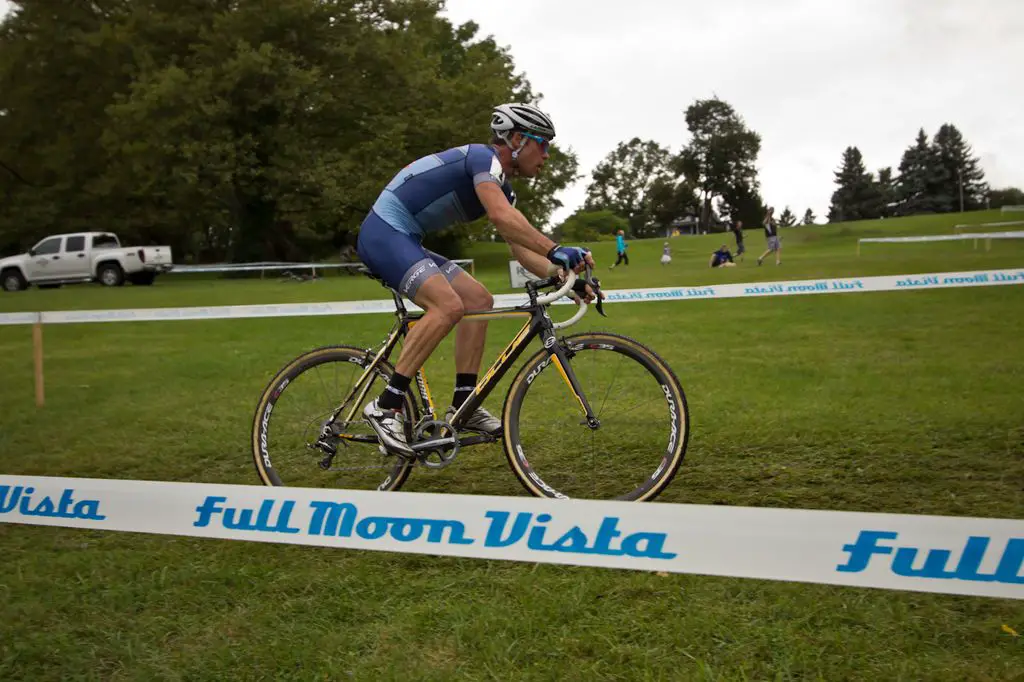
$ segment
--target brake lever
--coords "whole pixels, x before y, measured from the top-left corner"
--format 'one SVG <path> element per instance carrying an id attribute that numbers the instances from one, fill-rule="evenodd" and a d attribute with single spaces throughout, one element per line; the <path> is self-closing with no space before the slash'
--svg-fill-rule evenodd
<path id="1" fill-rule="evenodd" d="M 585 282 L 590 285 L 595 295 L 596 302 L 595 307 L 597 311 L 601 316 L 606 317 L 603 308 L 603 302 L 600 293 L 600 281 L 595 277 L 593 277 L 593 270 L 588 264 L 585 268 L 586 277 L 585 278 Z"/>
<path id="2" fill-rule="evenodd" d="M 606 317 L 603 308 L 603 301 L 601 297 L 601 293 L 599 279 L 593 278 L 591 286 L 595 293 L 596 299 L 595 307 L 597 311 L 601 316 Z"/>

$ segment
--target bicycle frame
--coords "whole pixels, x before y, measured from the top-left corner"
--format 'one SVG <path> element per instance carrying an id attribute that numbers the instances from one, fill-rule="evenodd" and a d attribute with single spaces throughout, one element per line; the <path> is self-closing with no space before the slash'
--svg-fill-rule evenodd
<path id="1" fill-rule="evenodd" d="M 549 359 L 542 367 L 553 362 L 580 405 L 589 426 L 596 429 L 599 424 L 569 363 L 570 355 L 557 341 L 555 326 L 547 312 L 548 303 L 537 302 L 537 290 L 558 282 L 555 278 L 527 284 L 530 303 L 522 306 L 479 311 L 466 311 L 462 321 L 483 321 L 493 319 L 516 317 L 529 318 L 520 330 L 483 375 L 472 393 L 455 413 L 450 424 L 456 431 L 484 401 L 522 354 L 533 339 L 539 336 L 543 339 L 543 347 L 549 352 Z M 378 365 L 389 358 L 396 345 L 425 314 L 408 312 L 399 294 L 389 288 L 395 302 L 397 320 L 383 344 L 357 382 L 350 396 L 356 396 L 345 419 L 346 423 L 351 422 L 364 402 L 371 383 L 370 379 Z M 433 419 L 437 413 L 424 370 L 421 366 L 415 375 L 422 412 L 428 418 Z M 581 315 L 569 321 L 573 324 Z"/>

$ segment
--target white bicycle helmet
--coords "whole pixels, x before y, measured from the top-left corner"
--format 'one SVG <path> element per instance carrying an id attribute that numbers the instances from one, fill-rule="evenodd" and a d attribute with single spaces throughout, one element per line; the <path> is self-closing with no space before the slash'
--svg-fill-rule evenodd
<path id="1" fill-rule="evenodd" d="M 555 136 L 555 129 L 550 117 L 532 105 L 520 103 L 506 103 L 498 106 L 493 110 L 491 122 L 491 129 L 495 136 L 507 142 L 510 135 L 515 132 L 527 132 L 551 141 Z"/>

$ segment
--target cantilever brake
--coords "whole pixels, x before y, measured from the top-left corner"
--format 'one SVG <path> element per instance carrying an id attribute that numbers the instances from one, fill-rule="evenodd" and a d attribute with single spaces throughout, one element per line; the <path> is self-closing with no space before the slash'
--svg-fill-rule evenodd
<path id="1" fill-rule="evenodd" d="M 586 285 L 589 285 L 595 295 L 596 301 L 595 308 L 601 316 L 607 317 L 603 309 L 603 302 L 601 297 L 600 282 L 597 278 L 593 276 L 592 268 L 589 265 L 585 267 L 585 277 L 578 281 L 582 281 L 580 288 L 577 292 L 580 296 L 584 296 L 586 292 Z"/>

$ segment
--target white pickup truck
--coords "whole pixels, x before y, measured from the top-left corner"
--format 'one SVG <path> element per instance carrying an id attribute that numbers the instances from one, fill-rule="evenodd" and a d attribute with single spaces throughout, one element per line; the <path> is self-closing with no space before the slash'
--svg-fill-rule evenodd
<path id="1" fill-rule="evenodd" d="M 49 236 L 36 244 L 27 253 L 0 259 L 0 282 L 4 291 L 20 291 L 33 284 L 43 288 L 52 288 L 64 284 L 97 281 L 106 286 L 122 286 L 126 280 L 137 285 L 151 285 L 157 274 L 172 270 L 171 246 L 141 247 L 122 247 L 116 235 L 104 232 L 84 232 Z"/>

